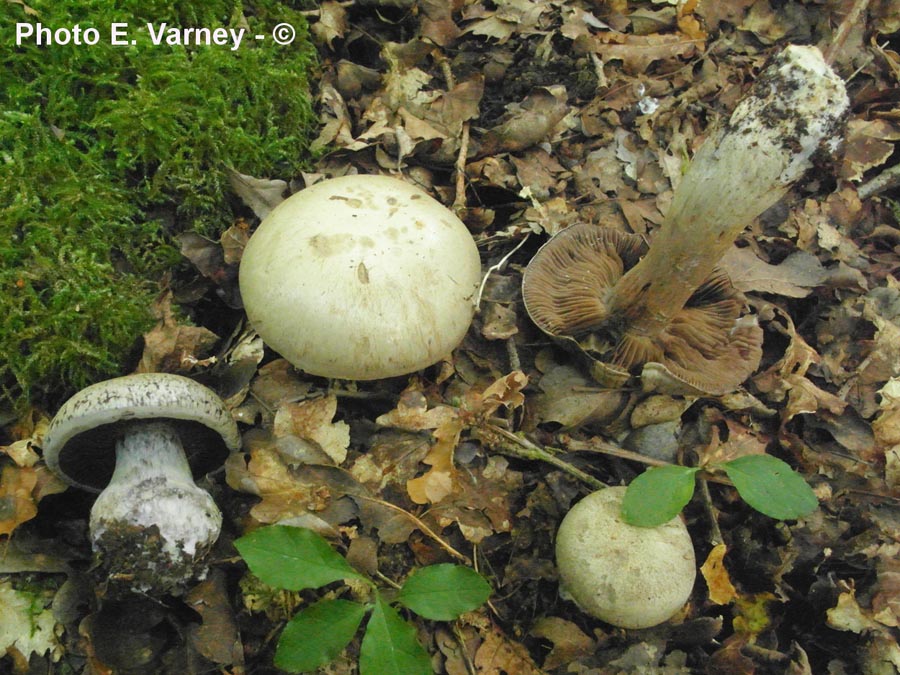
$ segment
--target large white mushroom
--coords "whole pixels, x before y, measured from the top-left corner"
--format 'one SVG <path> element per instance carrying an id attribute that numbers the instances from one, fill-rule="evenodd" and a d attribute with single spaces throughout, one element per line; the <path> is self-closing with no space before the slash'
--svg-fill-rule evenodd
<path id="1" fill-rule="evenodd" d="M 567 513 L 557 532 L 556 556 L 562 594 L 573 600 L 584 612 L 616 626 L 635 629 L 655 626 L 671 618 L 687 601 L 692 591 L 696 574 L 696 563 L 691 538 L 680 516 L 658 527 L 646 528 L 628 525 L 619 516 L 626 487 L 611 487 L 592 493 L 580 501 Z"/>
<path id="2" fill-rule="evenodd" d="M 321 181 L 286 199 L 265 218 L 245 248 L 240 269 L 240 289 L 249 321 L 265 342 L 294 366 L 311 374 L 333 378 L 371 380 L 411 373 L 447 357 L 463 338 L 472 320 L 476 293 L 481 277 L 480 257 L 469 231 L 454 214 L 422 190 L 399 179 L 385 176 L 355 175 Z"/>
<path id="3" fill-rule="evenodd" d="M 99 494 L 91 510 L 89 527 L 92 546 L 117 587 L 153 594 L 179 593 L 193 579 L 203 578 L 206 570 L 203 559 L 220 534 L 222 516 L 212 497 L 192 480 L 221 464 L 229 452 L 239 448 L 240 436 L 236 425 L 221 399 L 210 389 L 190 379 L 173 374 L 154 373 L 130 375 L 94 384 L 66 401 L 50 423 L 42 445 L 47 466 L 68 483 Z"/>

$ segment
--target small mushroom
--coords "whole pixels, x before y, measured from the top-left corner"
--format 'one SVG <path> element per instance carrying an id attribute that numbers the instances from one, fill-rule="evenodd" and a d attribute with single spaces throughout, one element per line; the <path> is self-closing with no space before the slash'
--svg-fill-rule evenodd
<path id="1" fill-rule="evenodd" d="M 635 629 L 655 626 L 671 618 L 687 601 L 692 591 L 696 575 L 696 560 L 690 535 L 680 516 L 655 528 L 634 527 L 623 522 L 619 514 L 626 487 L 610 487 L 590 494 L 577 503 L 565 516 L 557 532 L 556 556 L 561 592 L 588 614 L 618 627 Z"/>
<path id="2" fill-rule="evenodd" d="M 580 348 L 610 366 L 598 370 L 620 381 L 641 370 L 645 386 L 718 394 L 731 392 L 757 368 L 761 355 L 762 333 L 754 318 L 742 316 L 743 299 L 716 265 L 744 228 L 781 197 L 810 168 L 817 152 L 834 149 L 849 103 L 843 83 L 814 47 L 789 46 L 774 58 L 724 126 L 704 144 L 681 179 L 665 219 L 645 253 L 633 235 L 599 234 L 597 225 L 577 225 L 554 236 L 535 256 L 522 280 L 526 310 L 538 326 L 548 334 L 577 341 Z M 571 273 L 564 268 L 566 260 L 579 261 Z"/>
<path id="3" fill-rule="evenodd" d="M 93 384 L 66 401 L 50 423 L 44 438 L 44 456 L 49 468 L 72 486 L 100 493 L 91 509 L 89 529 L 92 545 L 113 580 L 122 580 L 126 588 L 155 594 L 180 593 L 188 582 L 205 576 L 204 557 L 220 534 L 222 516 L 212 497 L 194 483 L 193 476 L 203 474 L 221 464 L 229 452 L 241 446 L 238 428 L 220 398 L 206 387 L 190 379 L 172 374 L 153 373 L 131 375 Z"/>
<path id="4" fill-rule="evenodd" d="M 245 248 L 240 269 L 240 288 L 249 321 L 265 342 L 293 365 L 313 375 L 335 378 L 369 380 L 401 375 L 424 368 L 448 356 L 464 337 L 473 318 L 475 297 L 481 277 L 480 257 L 469 231 L 454 214 L 422 190 L 399 179 L 385 176 L 355 175 L 321 181 L 286 199 L 265 218 Z"/>

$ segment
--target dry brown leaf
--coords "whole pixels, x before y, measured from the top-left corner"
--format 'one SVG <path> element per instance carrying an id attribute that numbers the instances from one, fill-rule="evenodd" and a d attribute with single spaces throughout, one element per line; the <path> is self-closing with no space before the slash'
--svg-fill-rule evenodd
<path id="1" fill-rule="evenodd" d="M 32 494 L 38 482 L 38 472 L 33 468 L 4 465 L 0 477 L 0 536 L 8 536 L 21 524 L 37 516 L 37 502 Z"/>
<path id="2" fill-rule="evenodd" d="M 318 3 L 319 15 L 317 20 L 311 24 L 310 29 L 319 41 L 326 44 L 331 48 L 334 39 L 343 37 L 349 28 L 346 8 L 340 3 L 334 0 L 324 0 Z"/>
<path id="3" fill-rule="evenodd" d="M 276 179 L 261 179 L 246 175 L 230 169 L 228 171 L 229 181 L 234 191 L 241 199 L 255 214 L 261 220 L 265 218 L 269 212 L 284 200 L 289 186 L 284 180 Z"/>
<path id="4" fill-rule="evenodd" d="M 768 293 L 796 298 L 802 298 L 808 296 L 814 288 L 824 283 L 828 273 L 816 257 L 803 251 L 798 251 L 790 255 L 777 265 L 767 263 L 758 258 L 751 248 L 742 248 L 732 247 L 718 264 L 728 273 L 734 287 L 743 292 L 755 292 Z"/>
<path id="5" fill-rule="evenodd" d="M 474 663 L 480 675 L 507 675 L 511 673 L 518 675 L 543 675 L 541 669 L 534 663 L 525 647 L 520 642 L 511 640 L 497 628 L 490 628 L 483 636 L 483 641 L 475 654 Z"/>
<path id="6" fill-rule="evenodd" d="M 625 72 L 630 75 L 636 75 L 647 72 L 652 64 L 658 61 L 675 61 L 680 62 L 694 57 L 703 44 L 701 40 L 690 39 L 684 35 L 670 34 L 635 35 L 616 33 L 603 33 L 595 36 L 591 42 L 593 51 L 605 62 L 614 61 L 622 61 Z"/>
<path id="7" fill-rule="evenodd" d="M 337 410 L 337 397 L 332 394 L 323 397 L 295 403 L 283 403 L 277 410 L 274 421 L 273 432 L 276 439 L 288 436 L 293 436 L 313 442 L 327 454 L 335 464 L 340 464 L 346 459 L 350 438 L 349 425 L 344 421 L 332 422 Z"/>
<path id="8" fill-rule="evenodd" d="M 200 616 L 201 624 L 189 624 L 188 629 L 188 639 L 193 648 L 208 660 L 220 665 L 243 665 L 243 647 L 231 603 L 224 572 L 220 569 L 212 569 L 208 578 L 191 589 L 184 597 L 184 602 Z"/>
<path id="9" fill-rule="evenodd" d="M 157 324 L 144 335 L 144 350 L 140 361 L 135 371 L 139 373 L 155 372 L 186 373 L 201 365 L 210 363 L 209 352 L 219 340 L 218 336 L 206 328 L 179 324 L 175 318 L 172 307 L 172 292 L 167 290 L 156 302 L 153 311 L 159 319 Z"/>
<path id="10" fill-rule="evenodd" d="M 575 623 L 556 616 L 539 618 L 532 627 L 530 632 L 532 636 L 550 641 L 554 646 L 543 662 L 543 668 L 549 671 L 589 655 L 596 649 L 596 642 L 582 631 Z"/>
<path id="11" fill-rule="evenodd" d="M 700 569 L 708 588 L 710 601 L 716 604 L 723 605 L 730 604 L 737 596 L 737 592 L 731 581 L 730 576 L 724 564 L 724 558 L 727 552 L 726 544 L 717 544 L 710 552 Z"/>

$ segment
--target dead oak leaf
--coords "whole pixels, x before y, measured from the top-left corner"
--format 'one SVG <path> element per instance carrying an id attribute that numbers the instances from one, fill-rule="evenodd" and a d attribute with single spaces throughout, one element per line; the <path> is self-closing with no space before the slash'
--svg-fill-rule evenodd
<path id="1" fill-rule="evenodd" d="M 574 622 L 555 616 L 539 618 L 530 630 L 530 635 L 542 639 L 550 641 L 554 646 L 543 662 L 543 668 L 549 671 L 586 657 L 593 653 L 596 649 L 596 641 L 584 633 Z"/>
<path id="2" fill-rule="evenodd" d="M 251 450 L 249 461 L 240 453 L 233 454 L 225 461 L 226 481 L 232 489 L 260 496 L 262 501 L 251 508 L 250 515 L 260 523 L 272 523 L 326 508 L 333 496 L 328 487 L 304 477 L 303 472 L 292 468 L 272 444 L 261 444 Z"/>
<path id="3" fill-rule="evenodd" d="M 440 404 L 429 409 L 423 392 L 410 388 L 401 395 L 397 408 L 375 419 L 378 425 L 403 429 L 410 431 L 430 431 L 434 441 L 423 462 L 431 467 L 426 473 L 407 482 L 407 490 L 412 500 L 417 504 L 438 503 L 452 493 L 457 486 L 456 469 L 452 458 L 464 429 L 484 423 L 500 406 L 517 407 L 524 403 L 524 396 L 521 392 L 528 380 L 524 373 L 516 371 L 495 381 L 482 392 L 468 391 L 459 408 Z"/>
<path id="4" fill-rule="evenodd" d="M 317 444 L 331 459 L 336 464 L 340 464 L 346 459 L 350 438 L 349 424 L 342 421 L 334 422 L 333 419 L 337 411 L 337 397 L 332 394 L 324 397 L 300 402 L 282 404 L 275 415 L 273 433 L 276 438 L 292 435 Z"/>
<path id="5" fill-rule="evenodd" d="M 334 39 L 343 37 L 349 28 L 349 23 L 347 17 L 347 11 L 341 3 L 331 0 L 325 0 L 319 3 L 319 20 L 311 24 L 310 29 L 317 39 L 331 48 Z"/>
<path id="6" fill-rule="evenodd" d="M 803 251 L 798 251 L 790 255 L 777 265 L 769 264 L 758 258 L 752 249 L 732 247 L 719 263 L 728 273 L 734 287 L 743 292 L 756 292 L 769 293 L 796 298 L 802 298 L 808 296 L 814 288 L 824 283 L 828 275 L 821 263 L 814 255 Z"/>
<path id="7" fill-rule="evenodd" d="M 515 673 L 519 675 L 543 675 L 542 670 L 535 664 L 524 645 L 517 641 L 511 640 L 497 628 L 489 628 L 483 636 L 483 641 L 477 650 L 473 661 L 479 675 L 504 675 L 508 673 Z"/>
<path id="8" fill-rule="evenodd" d="M 0 536 L 9 535 L 20 525 L 37 516 L 37 508 L 31 493 L 37 482 L 37 477 L 33 469 L 15 467 L 7 465 L 3 467 L 0 477 Z"/>
<path id="9" fill-rule="evenodd" d="M 637 75 L 647 72 L 652 64 L 658 61 L 678 61 L 690 59 L 695 56 L 702 41 L 688 38 L 684 35 L 664 34 L 638 35 L 607 32 L 593 36 L 592 49 L 605 63 L 614 60 L 622 61 L 625 72 L 630 75 Z"/>
<path id="10" fill-rule="evenodd" d="M 176 320 L 172 308 L 172 292 L 168 291 L 156 301 L 153 310 L 158 319 L 158 323 L 144 335 L 144 351 L 135 372 L 141 373 L 156 372 L 181 373 L 190 371 L 197 365 L 214 357 L 207 358 L 210 350 L 220 340 L 217 335 L 206 328 L 181 324 Z"/>

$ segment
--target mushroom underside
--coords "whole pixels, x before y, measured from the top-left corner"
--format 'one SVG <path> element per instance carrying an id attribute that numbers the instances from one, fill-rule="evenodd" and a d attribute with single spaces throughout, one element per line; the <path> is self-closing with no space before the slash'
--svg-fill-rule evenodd
<path id="1" fill-rule="evenodd" d="M 625 317 L 611 315 L 609 298 L 617 282 L 648 250 L 643 238 L 606 227 L 578 223 L 552 237 L 537 253 L 527 267 L 523 280 L 523 297 L 528 314 L 541 330 L 566 344 L 573 345 L 590 359 L 605 364 L 607 369 L 637 375 L 648 365 L 669 380 L 668 385 L 709 394 L 722 394 L 734 390 L 754 372 L 761 358 L 762 331 L 753 317 L 742 317 L 744 300 L 724 272 L 716 269 L 692 295 L 684 307 L 656 334 L 642 334 L 630 328 Z"/>

